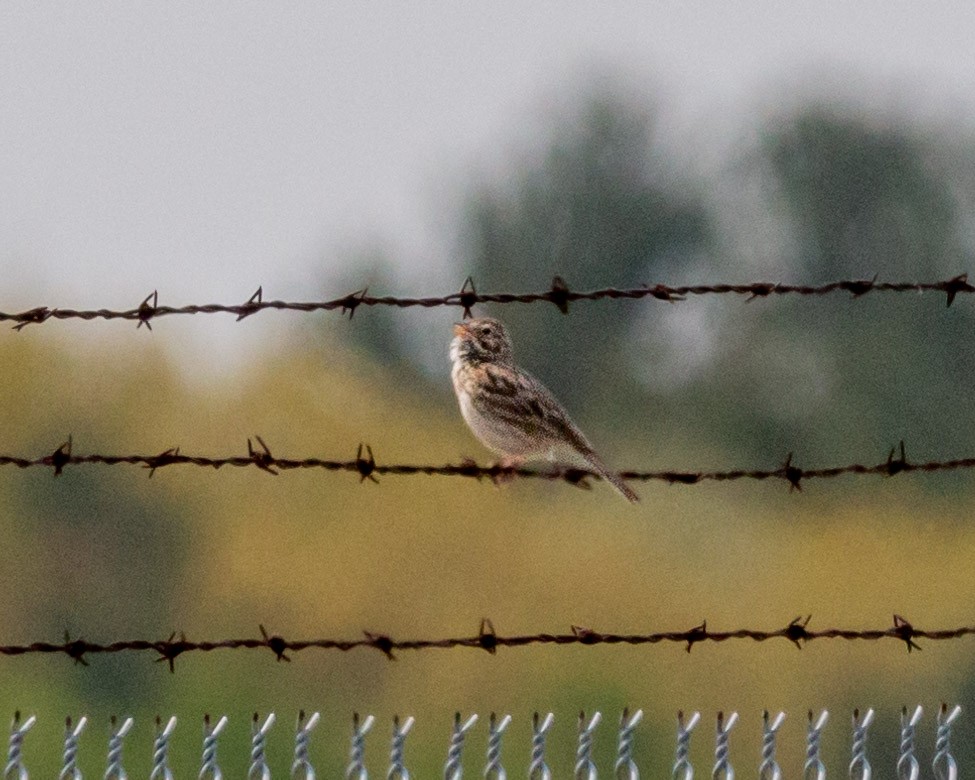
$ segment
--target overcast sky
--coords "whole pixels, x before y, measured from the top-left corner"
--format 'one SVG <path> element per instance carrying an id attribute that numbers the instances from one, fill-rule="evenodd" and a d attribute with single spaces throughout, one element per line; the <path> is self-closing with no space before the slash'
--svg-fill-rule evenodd
<path id="1" fill-rule="evenodd" d="M 629 2 L 463 2 L 435 0 L 380 4 L 361 0 L 294 0 L 290 3 L 88 0 L 82 3 L 6 0 L 0 6 L 0 307 L 133 305 L 154 288 L 171 304 L 245 299 L 260 283 L 271 297 L 319 297 L 326 274 L 350 247 L 380 239 L 415 261 L 442 253 L 444 210 L 472 170 L 480 170 L 529 132 L 546 100 L 564 100 L 592 72 L 614 71 L 658 101 L 670 131 L 702 146 L 720 144 L 729 127 L 741 127 L 795 85 L 810 84 L 825 72 L 844 88 L 911 111 L 914 104 L 975 127 L 975 6 L 966 2 L 783 2 L 776 0 Z"/>

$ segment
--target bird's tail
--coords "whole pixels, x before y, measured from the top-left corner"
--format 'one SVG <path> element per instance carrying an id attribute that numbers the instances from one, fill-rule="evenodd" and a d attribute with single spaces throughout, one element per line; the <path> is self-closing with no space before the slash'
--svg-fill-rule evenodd
<path id="1" fill-rule="evenodd" d="M 631 489 L 627 485 L 617 473 L 610 471 L 593 451 L 585 453 L 585 458 L 592 470 L 605 480 L 613 487 L 628 501 L 632 503 L 640 502 L 639 496 Z"/>

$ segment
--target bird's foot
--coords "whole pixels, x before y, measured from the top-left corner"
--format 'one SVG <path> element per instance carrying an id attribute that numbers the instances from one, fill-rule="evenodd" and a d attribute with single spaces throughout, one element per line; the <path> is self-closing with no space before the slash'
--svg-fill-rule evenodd
<path id="1" fill-rule="evenodd" d="M 496 486 L 500 486 L 514 480 L 516 476 L 515 471 L 524 465 L 524 459 L 516 456 L 504 456 L 490 466 L 493 471 L 491 477 L 492 481 Z"/>

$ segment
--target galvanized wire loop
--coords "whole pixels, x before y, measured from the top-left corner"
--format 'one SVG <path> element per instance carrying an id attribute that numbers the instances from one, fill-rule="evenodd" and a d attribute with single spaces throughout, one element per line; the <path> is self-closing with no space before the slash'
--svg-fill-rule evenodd
<path id="1" fill-rule="evenodd" d="M 693 780 L 694 773 L 689 757 L 691 733 L 700 721 L 700 712 L 694 712 L 685 724 L 683 711 L 678 711 L 677 719 L 676 753 L 671 775 L 672 780 Z"/>
<path id="2" fill-rule="evenodd" d="M 18 710 L 14 716 L 11 726 L 7 759 L 3 773 L 3 780 L 28 780 L 28 773 L 22 761 L 22 746 L 25 735 L 36 724 L 36 716 L 31 716 L 24 722 L 20 723 L 20 713 Z"/>
<path id="3" fill-rule="evenodd" d="M 937 726 L 935 752 L 932 764 L 936 780 L 956 780 L 958 775 L 956 762 L 951 752 L 950 739 L 953 723 L 959 716 L 961 712 L 961 707 L 956 705 L 949 713 L 947 704 L 943 703 L 937 715 Z"/>
<path id="4" fill-rule="evenodd" d="M 550 711 L 540 723 L 539 712 L 534 712 L 532 722 L 532 738 L 531 759 L 529 767 L 529 780 L 551 780 L 552 776 L 549 768 L 545 761 L 545 754 L 546 736 L 554 722 L 554 715 Z"/>
<path id="5" fill-rule="evenodd" d="M 574 780 L 597 780 L 597 771 L 591 755 L 594 732 L 601 720 L 601 713 L 597 711 L 593 715 L 587 725 L 584 711 L 579 713 L 578 730 L 578 744 L 576 754 L 576 761 L 574 769 Z"/>
<path id="6" fill-rule="evenodd" d="M 266 762 L 265 754 L 267 733 L 275 722 L 276 718 L 272 711 L 266 718 L 262 726 L 258 726 L 259 720 L 258 714 L 254 712 L 252 724 L 252 737 L 251 760 L 247 776 L 248 780 L 256 778 L 263 780 L 270 780 L 271 776 L 269 767 Z"/>
<path id="7" fill-rule="evenodd" d="M 486 764 L 483 776 L 489 780 L 506 780 L 506 773 L 501 763 L 502 735 L 510 724 L 512 719 L 510 715 L 505 715 L 499 721 L 492 711 L 489 721 L 489 734 L 487 748 Z"/>
<path id="8" fill-rule="evenodd" d="M 781 770 L 775 758 L 777 733 L 785 718 L 785 712 L 779 712 L 775 719 L 770 724 L 768 711 L 763 711 L 763 720 L 762 758 L 759 771 L 760 780 L 781 780 L 782 776 Z"/>
<path id="9" fill-rule="evenodd" d="M 87 717 L 82 716 L 76 726 L 72 729 L 72 721 L 69 716 L 66 721 L 62 767 L 58 780 L 82 780 L 82 774 L 76 765 L 78 741 L 87 724 Z"/>
<path id="10" fill-rule="evenodd" d="M 291 780 L 315 780 L 316 774 L 308 756 L 308 750 L 311 730 L 315 728 L 320 719 L 320 714 L 316 711 L 306 720 L 304 711 L 300 711 L 297 719 L 295 737 L 294 757 L 290 770 Z"/>
<path id="11" fill-rule="evenodd" d="M 390 765 L 386 776 L 387 780 L 410 780 L 411 776 L 405 765 L 404 754 L 404 745 L 406 737 L 415 723 L 415 719 L 411 715 L 401 724 L 398 716 L 394 716 L 390 755 Z"/>
<path id="12" fill-rule="evenodd" d="M 872 770 L 866 754 L 867 731 L 873 720 L 874 714 L 873 709 L 868 709 L 861 719 L 859 710 L 854 710 L 852 721 L 853 737 L 851 752 L 852 757 L 849 767 L 849 774 L 850 780 L 871 780 Z"/>
<path id="13" fill-rule="evenodd" d="M 127 718 L 120 727 L 116 728 L 116 720 L 114 715 L 111 719 L 112 729 L 109 740 L 107 767 L 104 776 L 104 780 L 127 780 L 127 775 L 122 765 L 122 751 L 124 738 L 129 732 L 133 725 L 133 718 Z"/>
<path id="14" fill-rule="evenodd" d="M 617 759 L 614 765 L 614 772 L 617 780 L 639 780 L 639 771 L 632 757 L 633 747 L 633 732 L 643 717 L 643 710 L 637 710 L 630 718 L 628 709 L 624 708 L 620 719 L 618 739 Z"/>
<path id="15" fill-rule="evenodd" d="M 161 719 L 157 716 L 156 721 L 157 733 L 153 745 L 152 768 L 149 780 L 173 780 L 173 774 L 168 765 L 168 753 L 169 741 L 175 728 L 177 720 L 175 716 L 170 717 L 165 727 L 161 729 Z"/>
<path id="16" fill-rule="evenodd" d="M 351 739 L 350 760 L 345 772 L 345 779 L 350 780 L 367 780 L 368 776 L 364 764 L 365 737 L 371 729 L 375 720 L 371 714 L 360 724 L 358 713 L 353 713 L 353 730 Z"/>
<path id="17" fill-rule="evenodd" d="M 448 753 L 447 760 L 444 766 L 444 780 L 462 780 L 462 754 L 466 733 L 474 726 L 478 719 L 476 714 L 471 715 L 465 723 L 461 724 L 461 717 L 459 712 L 455 713 L 454 722 Z"/>
<path id="18" fill-rule="evenodd" d="M 897 764 L 897 780 L 918 780 L 920 773 L 918 759 L 914 756 L 917 725 L 922 715 L 922 707 L 918 704 L 912 716 L 908 717 L 907 707 L 903 707 L 900 720 L 901 726 L 899 758 Z"/>
<path id="19" fill-rule="evenodd" d="M 738 720 L 738 713 L 733 711 L 726 720 L 723 712 L 719 712 L 717 716 L 715 758 L 715 762 L 712 772 L 712 780 L 734 780 L 734 770 L 729 758 L 729 738 L 730 732 Z"/>
<path id="20" fill-rule="evenodd" d="M 201 767 L 198 777 L 201 780 L 208 776 L 213 780 L 222 780 L 222 772 L 217 763 L 217 738 L 226 727 L 228 720 L 226 716 L 222 716 L 216 724 L 211 728 L 209 715 L 204 715 L 204 734 Z"/>
<path id="21" fill-rule="evenodd" d="M 809 710 L 808 716 L 806 760 L 804 764 L 803 775 L 804 780 L 826 780 L 826 768 L 820 756 L 821 744 L 821 733 L 828 720 L 828 711 L 822 710 L 818 718 L 814 721 L 813 711 Z"/>

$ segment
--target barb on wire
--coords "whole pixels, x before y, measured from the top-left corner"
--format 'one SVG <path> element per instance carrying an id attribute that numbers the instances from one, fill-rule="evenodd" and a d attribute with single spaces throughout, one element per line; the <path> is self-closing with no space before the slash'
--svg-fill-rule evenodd
<path id="1" fill-rule="evenodd" d="M 395 639 L 389 635 L 366 632 L 358 639 L 325 638 L 290 640 L 280 636 L 224 639 L 192 641 L 182 636 L 177 640 L 128 639 L 105 643 L 67 638 L 61 643 L 39 641 L 28 644 L 0 645 L 0 656 L 18 656 L 40 654 L 62 654 L 76 661 L 85 661 L 88 655 L 134 652 L 150 652 L 158 655 L 157 660 L 171 661 L 186 652 L 211 652 L 219 650 L 270 650 L 277 656 L 286 651 L 295 653 L 313 648 L 345 652 L 362 648 L 376 650 L 393 660 L 395 652 L 461 648 L 485 650 L 493 654 L 499 648 L 514 648 L 532 645 L 569 646 L 683 644 L 688 652 L 698 643 L 722 643 L 733 640 L 764 642 L 771 640 L 786 640 L 801 649 L 814 640 L 837 639 L 852 641 L 895 640 L 904 644 L 907 650 L 920 649 L 916 640 L 948 641 L 975 635 L 975 625 L 938 629 L 919 629 L 899 615 L 894 615 L 894 623 L 888 627 L 864 629 L 834 627 L 817 630 L 809 627 L 810 615 L 802 620 L 795 618 L 783 627 L 775 629 L 741 628 L 721 631 L 708 628 L 706 622 L 687 630 L 640 633 L 603 632 L 575 625 L 569 632 L 504 635 L 492 633 L 489 647 L 485 646 L 482 632 L 472 636 L 411 639 Z M 363 726 L 362 737 L 368 729 Z"/>
<path id="2" fill-rule="evenodd" d="M 534 712 L 532 720 L 532 737 L 531 758 L 529 768 L 529 780 L 551 780 L 552 774 L 545 760 L 546 737 L 554 722 L 554 715 L 550 711 L 542 721 L 538 712 Z"/>
<path id="3" fill-rule="evenodd" d="M 309 758 L 308 751 L 310 739 L 310 733 L 320 721 L 320 712 L 315 712 L 306 719 L 304 710 L 299 710 L 296 726 L 294 756 L 290 771 L 290 777 L 294 780 L 298 780 L 299 776 L 303 780 L 315 780 L 316 774 Z"/>
<path id="4" fill-rule="evenodd" d="M 78 741 L 87 724 L 87 717 L 83 716 L 72 729 L 72 721 L 70 717 L 66 718 L 62 768 L 58 776 L 59 780 L 82 780 L 82 775 L 77 765 Z"/>
<path id="5" fill-rule="evenodd" d="M 712 780 L 734 780 L 734 770 L 731 764 L 729 743 L 731 731 L 737 722 L 739 713 L 733 711 L 726 719 L 723 712 L 719 711 L 717 715 L 715 751 L 715 762 L 712 772 Z"/>
<path id="6" fill-rule="evenodd" d="M 870 780 L 872 773 L 872 769 L 867 757 L 867 751 L 866 746 L 868 729 L 874 719 L 874 709 L 869 709 L 861 715 L 860 709 L 854 709 L 852 721 L 853 736 L 851 750 L 851 762 L 849 766 L 849 777 L 853 780 Z"/>
<path id="7" fill-rule="evenodd" d="M 163 729 L 161 717 L 157 715 L 156 720 L 156 735 L 153 743 L 152 760 L 152 769 L 148 780 L 173 780 L 173 774 L 168 765 L 168 755 L 169 743 L 176 726 L 177 720 L 174 715 L 169 718 L 165 727 Z"/>
<path id="8" fill-rule="evenodd" d="M 390 764 L 386 776 L 387 780 L 410 780 L 411 776 L 405 765 L 404 753 L 405 741 L 415 722 L 414 718 L 410 715 L 402 724 L 397 714 L 393 720 L 393 725 L 390 754 Z"/>
<path id="9" fill-rule="evenodd" d="M 252 722 L 252 737 L 251 760 L 247 776 L 248 780 L 271 780 L 271 774 L 265 756 L 267 734 L 277 718 L 273 712 L 269 714 L 263 724 L 259 725 L 260 721 L 258 715 L 255 711 Z"/>
<path id="10" fill-rule="evenodd" d="M 679 711 L 677 715 L 676 753 L 672 769 L 672 780 L 693 780 L 693 768 L 689 759 L 691 733 L 700 721 L 700 713 L 695 711 L 685 723 L 684 711 Z"/>
<path id="11" fill-rule="evenodd" d="M 350 752 L 350 759 L 345 771 L 345 780 L 367 780 L 368 776 L 364 763 L 365 740 L 366 736 L 371 729 L 375 721 L 373 716 L 369 715 L 360 723 L 359 713 L 354 713 Z"/>
<path id="12" fill-rule="evenodd" d="M 201 780 L 209 776 L 212 780 L 222 780 L 222 772 L 217 762 L 217 741 L 219 736 L 228 724 L 228 717 L 222 716 L 212 728 L 209 714 L 204 714 L 204 735 L 202 752 L 201 767 L 198 777 Z"/>
<path id="13" fill-rule="evenodd" d="M 506 780 L 506 772 L 502 765 L 501 758 L 502 737 L 504 732 L 510 724 L 512 719 L 510 715 L 505 715 L 499 719 L 493 711 L 489 719 L 489 731 L 486 766 L 483 775 L 488 780 Z"/>
<path id="14" fill-rule="evenodd" d="M 781 711 L 771 723 L 769 713 L 765 710 L 763 717 L 762 759 L 759 772 L 760 780 L 781 780 L 782 776 L 781 769 L 775 757 L 777 734 L 785 718 L 785 713 Z"/>
<path id="15" fill-rule="evenodd" d="M 112 730 L 109 739 L 107 766 L 104 776 L 104 780 L 127 780 L 127 775 L 122 764 L 122 758 L 123 740 L 130 731 L 134 722 L 132 718 L 126 718 L 119 727 L 116 719 L 113 715 L 110 720 Z"/>
<path id="16" fill-rule="evenodd" d="M 951 751 L 950 738 L 954 722 L 959 716 L 961 712 L 961 707 L 957 705 L 949 711 L 947 703 L 942 703 L 937 718 L 937 724 L 935 754 L 932 763 L 935 776 L 938 780 L 957 780 L 957 765 Z"/>
<path id="17" fill-rule="evenodd" d="M 246 302 L 239 304 L 193 304 L 181 306 L 160 305 L 158 291 L 154 290 L 134 308 L 116 310 L 103 308 L 82 310 L 60 307 L 39 306 L 20 312 L 0 312 L 0 321 L 13 322 L 16 330 L 51 320 L 117 320 L 134 321 L 151 329 L 151 321 L 165 316 L 227 313 L 236 316 L 237 321 L 267 310 L 288 311 L 302 313 L 333 311 L 353 317 L 357 308 L 381 306 L 400 308 L 458 307 L 469 318 L 473 306 L 479 304 L 519 304 L 550 303 L 567 315 L 570 303 L 581 301 L 653 299 L 672 303 L 682 301 L 692 296 L 719 295 L 743 296 L 749 301 L 777 296 L 824 296 L 834 294 L 847 294 L 857 299 L 871 293 L 915 293 L 934 292 L 946 295 L 946 305 L 950 306 L 958 294 L 975 294 L 975 287 L 968 283 L 967 273 L 948 279 L 926 282 L 881 282 L 876 279 L 841 280 L 819 285 L 808 285 L 761 282 L 741 284 L 710 284 L 674 286 L 662 284 L 647 284 L 626 288 L 607 287 L 586 291 L 572 290 L 561 276 L 555 276 L 549 289 L 521 294 L 508 292 L 478 293 L 472 278 L 468 277 L 460 291 L 440 296 L 412 297 L 370 296 L 366 288 L 330 300 L 306 301 L 265 300 L 262 285 Z"/>
<path id="18" fill-rule="evenodd" d="M 943 705 L 938 715 L 933 775 L 938 780 L 957 780 L 959 769 L 951 753 L 950 731 L 961 710 Z M 631 718 L 626 709 L 620 720 L 618 748 L 615 761 L 603 765 L 616 780 L 639 778 L 640 773 L 633 758 L 631 737 L 642 713 L 638 709 Z M 597 712 L 588 722 L 583 713 L 579 720 L 573 777 L 595 780 L 599 763 L 592 753 L 593 734 L 601 718 Z M 729 736 L 738 719 L 737 713 L 718 713 L 712 780 L 733 780 L 735 774 L 729 752 Z M 863 716 L 854 710 L 853 727 L 853 760 L 846 775 L 857 780 L 869 780 L 873 771 L 866 759 L 866 732 L 874 711 L 868 710 Z M 671 780 L 693 780 L 694 773 L 689 760 L 689 735 L 701 718 L 696 711 L 686 724 L 682 713 L 678 713 L 677 750 Z M 901 719 L 901 745 L 896 773 L 898 780 L 918 778 L 913 732 L 905 741 L 905 730 L 913 730 L 920 718 L 920 706 L 909 721 L 905 707 Z M 783 777 L 775 758 L 776 736 L 785 714 L 781 712 L 771 723 L 767 711 L 763 716 L 760 777 Z M 544 759 L 544 735 L 553 726 L 551 712 L 540 726 L 538 717 L 532 718 L 532 756 L 527 775 L 533 780 L 552 780 Z M 814 725 L 811 716 L 807 733 L 807 759 L 802 776 L 806 780 L 824 780 L 827 771 L 819 756 L 819 732 L 826 723 L 825 710 Z M 388 780 L 408 780 L 410 774 L 403 765 L 403 740 L 414 724 L 412 716 L 402 723 L 394 717 L 389 769 L 385 775 Z M 270 715 L 261 727 L 256 719 L 250 725 L 250 776 L 271 777 L 264 753 L 265 739 L 274 717 Z M 375 718 L 369 716 L 361 722 L 355 715 L 351 759 L 345 771 L 346 779 L 367 780 L 369 774 L 363 762 L 363 741 Z M 506 716 L 494 719 L 488 738 L 487 758 L 481 776 L 500 780 L 506 775 L 500 761 L 500 736 L 512 720 Z M 209 718 L 205 718 L 203 766 L 198 778 L 219 778 L 223 775 L 216 763 L 216 736 L 228 725 L 225 716 L 211 730 Z M 455 779 L 461 777 L 461 754 L 464 738 L 477 719 L 475 714 L 463 724 L 454 718 L 447 772 Z M 127 728 L 113 722 L 110 740 L 109 768 L 103 777 L 125 778 L 117 745 Z M 151 778 L 172 776 L 158 757 L 159 738 L 170 737 L 175 718 L 170 718 L 166 730 L 160 731 L 161 719 L 157 718 Z M 77 766 L 77 738 L 87 719 L 82 718 L 75 730 L 68 726 L 67 735 L 74 737 L 73 753 L 65 759 L 62 775 L 77 780 L 82 776 Z M 26 780 L 28 773 L 17 755 L 4 771 L 1 780 Z M 306 743 L 296 751 L 298 772 L 305 778 L 316 776 L 307 757 Z M 306 721 L 302 712 L 297 722 L 297 736 L 306 735 L 318 723 L 315 714 Z M 899 753 L 891 750 L 884 762 L 884 770 L 893 769 L 893 757 Z M 30 727 L 15 720 L 14 730 L 26 731 Z"/>
<path id="19" fill-rule="evenodd" d="M 478 714 L 473 714 L 463 723 L 459 712 L 455 712 L 447 759 L 444 766 L 444 780 L 461 780 L 463 775 L 462 760 L 462 753 L 467 733 L 471 730 L 478 720 Z"/>
<path id="20" fill-rule="evenodd" d="M 21 724 L 21 713 L 16 710 L 11 726 L 7 759 L 2 775 L 5 780 L 28 780 L 28 773 L 23 763 L 22 756 L 22 746 L 25 735 L 36 724 L 36 717 L 32 715 Z"/>
<path id="21" fill-rule="evenodd" d="M 295 458 L 275 457 L 262 437 L 256 435 L 257 447 L 248 438 L 246 455 L 217 457 L 182 453 L 179 447 L 169 448 L 155 455 L 137 454 L 80 454 L 73 450 L 73 439 L 71 436 L 53 452 L 39 457 L 0 454 L 0 466 L 12 466 L 22 469 L 38 467 L 53 469 L 54 476 L 60 476 L 67 466 L 99 465 L 136 465 L 147 469 L 151 478 L 158 469 L 176 465 L 185 465 L 215 469 L 253 467 L 273 475 L 298 469 L 316 469 L 333 472 L 341 471 L 358 474 L 361 482 L 368 480 L 378 484 L 378 476 L 429 476 L 462 477 L 498 482 L 513 478 L 529 478 L 559 481 L 581 487 L 588 487 L 587 479 L 601 480 L 598 474 L 584 469 L 568 468 L 543 471 L 499 465 L 482 466 L 468 459 L 458 464 L 430 465 L 378 463 L 369 444 L 359 444 L 355 458 L 344 460 L 325 459 L 316 457 Z M 801 490 L 803 481 L 848 476 L 892 476 L 908 473 L 928 473 L 975 469 L 975 457 L 915 462 L 907 460 L 904 445 L 901 441 L 898 457 L 893 449 L 885 460 L 872 464 L 853 463 L 821 468 L 804 469 L 795 464 L 791 452 L 781 465 L 772 469 L 747 469 L 683 471 L 671 470 L 624 470 L 619 473 L 624 480 L 641 482 L 662 481 L 670 484 L 691 485 L 713 482 L 781 480 L 788 484 L 790 490 Z"/>
<path id="22" fill-rule="evenodd" d="M 808 712 L 806 759 L 803 770 L 803 780 L 826 780 L 826 767 L 820 756 L 822 732 L 828 720 L 828 711 L 823 709 L 815 722 L 812 710 Z"/>
<path id="23" fill-rule="evenodd" d="M 580 711 L 578 722 L 578 744 L 576 754 L 576 761 L 573 774 L 574 780 L 597 780 L 596 766 L 592 758 L 592 748 L 595 730 L 602 718 L 601 713 L 596 711 L 587 724 L 584 710 Z"/>
<path id="24" fill-rule="evenodd" d="M 643 709 L 638 709 L 631 717 L 628 709 L 624 708 L 620 719 L 618 736 L 617 759 L 614 765 L 615 779 L 620 780 L 639 780 L 639 771 L 633 759 L 633 734 L 637 726 L 643 717 Z"/>
<path id="25" fill-rule="evenodd" d="M 902 710 L 900 721 L 901 725 L 900 750 L 896 767 L 898 780 L 918 780 L 920 771 L 919 763 L 914 754 L 915 750 L 916 729 L 923 712 L 922 708 L 919 704 L 909 718 L 906 705 Z"/>

